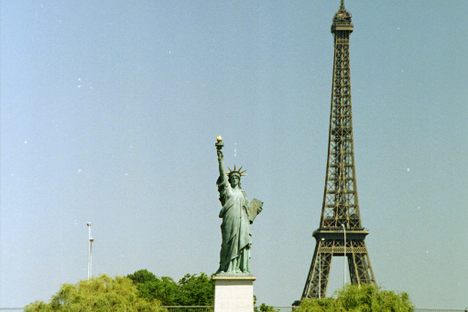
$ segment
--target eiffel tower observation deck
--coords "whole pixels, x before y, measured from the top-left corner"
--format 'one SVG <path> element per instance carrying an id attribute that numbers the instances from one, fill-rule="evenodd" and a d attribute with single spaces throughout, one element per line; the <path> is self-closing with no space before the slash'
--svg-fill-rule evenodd
<path id="1" fill-rule="evenodd" d="M 338 256 L 346 257 L 352 284 L 375 283 L 374 277 L 365 243 L 365 238 L 369 233 L 362 225 L 359 206 L 356 176 L 352 119 L 349 38 L 353 30 L 352 17 L 345 7 L 344 0 L 341 0 L 340 6 L 333 19 L 331 31 L 334 36 L 334 53 L 332 87 L 327 164 L 322 208 L 319 227 L 313 234 L 316 240 L 316 245 L 309 272 L 303 292 L 302 298 L 320 298 L 325 296 L 333 257 Z"/>

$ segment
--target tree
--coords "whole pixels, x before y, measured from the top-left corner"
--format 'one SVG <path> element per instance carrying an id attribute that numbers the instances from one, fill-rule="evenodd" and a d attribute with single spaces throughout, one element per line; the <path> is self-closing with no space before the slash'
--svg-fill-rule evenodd
<path id="1" fill-rule="evenodd" d="M 135 283 L 141 297 L 147 299 L 157 299 L 161 301 L 163 305 L 168 306 L 172 305 L 189 306 L 209 306 L 213 305 L 214 297 L 214 284 L 210 277 L 203 273 L 198 275 L 192 274 L 187 274 L 183 277 L 177 283 L 169 277 L 163 277 L 159 278 L 147 270 L 143 269 L 135 272 L 127 276 Z"/>
<path id="2" fill-rule="evenodd" d="M 382 290 L 373 285 L 349 285 L 339 291 L 336 298 L 312 299 L 306 299 L 302 301 L 298 308 L 293 311 L 298 312 L 333 312 L 344 311 L 367 312 L 377 311 L 382 312 L 412 312 L 414 308 L 407 293 L 398 294 L 392 291 Z"/>
<path id="3" fill-rule="evenodd" d="M 133 281 L 136 286 L 138 290 L 138 295 L 143 298 L 147 300 L 152 300 L 156 299 L 160 301 L 162 305 L 169 306 L 174 305 L 178 305 L 177 300 L 179 291 L 178 286 L 171 278 L 167 277 L 158 278 L 157 276 L 145 269 L 134 272 L 134 273 L 126 276 Z"/>
<path id="4" fill-rule="evenodd" d="M 279 312 L 280 310 L 273 307 L 265 304 L 266 303 L 262 303 L 259 307 L 254 306 L 254 312 Z"/>
<path id="5" fill-rule="evenodd" d="M 339 309 L 335 298 L 322 298 L 320 299 L 304 299 L 297 308 L 294 309 L 294 312 L 327 312 L 344 311 Z"/>
<path id="6" fill-rule="evenodd" d="M 264 303 L 262 303 L 259 307 L 257 304 L 257 298 L 254 294 L 253 298 L 254 300 L 254 312 L 279 312 L 279 309 L 275 309 L 274 307 L 267 305 Z"/>
<path id="7" fill-rule="evenodd" d="M 135 284 L 139 284 L 156 280 L 157 278 L 154 273 L 151 272 L 146 269 L 142 269 L 137 271 L 132 274 L 127 275 L 127 277 L 131 279 Z"/>
<path id="8" fill-rule="evenodd" d="M 30 304 L 25 307 L 24 311 L 29 312 L 49 312 L 53 311 L 49 304 L 44 303 L 46 302 L 39 301 L 37 301 Z"/>
<path id="9" fill-rule="evenodd" d="M 213 280 L 204 273 L 200 273 L 200 275 L 191 274 L 187 274 L 179 280 L 178 284 L 179 288 L 178 301 L 177 299 L 179 305 L 202 306 L 212 306 L 214 302 L 214 284 Z"/>
<path id="10" fill-rule="evenodd" d="M 105 275 L 100 276 L 100 277 L 74 284 L 64 284 L 61 288 L 52 298 L 49 304 L 39 301 L 26 306 L 25 312 L 47 312 L 51 311 L 64 312 L 105 312 L 109 311 L 124 312 L 160 312 L 168 310 L 161 307 L 159 300 L 146 300 L 138 296 L 138 291 L 129 278 L 121 277 L 111 278 Z"/>

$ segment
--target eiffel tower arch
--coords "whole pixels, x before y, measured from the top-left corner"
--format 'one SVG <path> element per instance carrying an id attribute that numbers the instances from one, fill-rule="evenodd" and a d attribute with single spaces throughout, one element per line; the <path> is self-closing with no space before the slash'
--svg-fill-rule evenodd
<path id="1" fill-rule="evenodd" d="M 344 0 L 341 0 L 340 8 L 334 16 L 331 31 L 334 36 L 334 53 L 330 116 L 328 150 L 328 155 L 321 215 L 319 228 L 312 234 L 316 240 L 316 246 L 303 292 L 302 298 L 320 298 L 325 296 L 333 257 L 346 257 L 352 284 L 376 284 L 365 242 L 368 231 L 362 226 L 359 206 L 354 155 L 354 145 L 352 121 L 349 39 L 353 26 L 350 13 L 345 9 Z"/>

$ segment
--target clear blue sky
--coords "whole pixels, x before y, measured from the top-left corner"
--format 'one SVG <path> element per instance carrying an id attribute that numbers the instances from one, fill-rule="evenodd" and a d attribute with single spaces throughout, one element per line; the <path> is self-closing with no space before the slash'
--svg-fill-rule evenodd
<path id="1" fill-rule="evenodd" d="M 311 234 L 318 226 L 322 200 L 327 148 L 333 43 L 329 25 L 339 5 L 339 0 L 287 1 L 5 1 L 1 1 L 1 221 L 0 306 L 21 306 L 38 299 L 48 300 L 61 284 L 87 278 L 87 221 L 92 221 L 95 239 L 94 274 L 124 275 L 143 268 L 178 279 L 186 273 L 213 272 L 217 269 L 220 242 L 215 135 L 224 136 L 226 165 L 242 165 L 249 171 L 242 184 L 249 196 L 263 200 L 266 206 L 254 225 L 253 270 L 257 278 L 254 290 L 260 302 L 285 306 L 301 296 L 315 244 Z M 345 4 L 353 16 L 355 30 L 351 36 L 352 92 L 358 186 L 363 224 L 371 231 L 366 241 L 378 284 L 387 289 L 408 292 L 418 307 L 463 308 L 468 305 L 468 105 L 468 18 L 468 0 L 397 0 L 393 1 L 349 0 Z M 342 262 L 334 261 L 330 294 L 341 283 Z"/>

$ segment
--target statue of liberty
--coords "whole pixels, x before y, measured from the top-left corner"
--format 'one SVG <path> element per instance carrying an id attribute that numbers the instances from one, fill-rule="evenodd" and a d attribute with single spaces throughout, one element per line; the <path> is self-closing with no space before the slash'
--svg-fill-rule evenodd
<path id="1" fill-rule="evenodd" d="M 220 195 L 219 199 L 222 205 L 219 215 L 223 220 L 221 225 L 222 241 L 220 256 L 220 264 L 216 274 L 251 274 L 250 261 L 250 250 L 252 242 L 251 237 L 250 225 L 258 214 L 262 211 L 262 207 L 263 203 L 255 199 L 249 202 L 246 193 L 241 187 L 241 177 L 245 175 L 245 171 L 235 166 L 226 173 L 224 168 L 222 151 L 223 143 L 222 138 L 218 135 L 216 145 L 219 167 L 219 177 L 217 181 L 218 190 Z"/>

